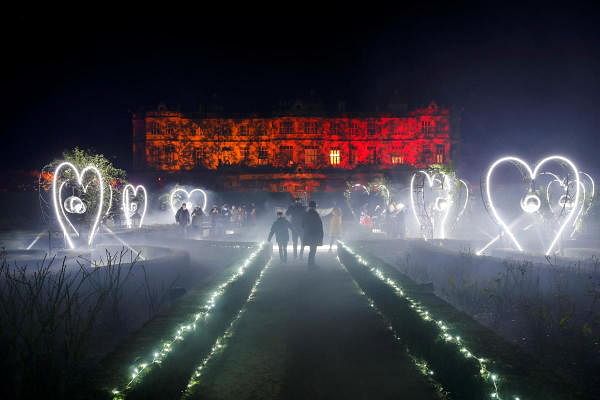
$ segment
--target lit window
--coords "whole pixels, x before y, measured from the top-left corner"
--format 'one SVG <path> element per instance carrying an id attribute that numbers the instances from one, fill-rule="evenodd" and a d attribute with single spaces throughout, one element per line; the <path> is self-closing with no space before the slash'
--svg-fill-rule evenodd
<path id="1" fill-rule="evenodd" d="M 333 165 L 339 165 L 340 163 L 340 150 L 338 149 L 331 149 L 330 152 L 329 156 L 330 158 L 330 164 Z"/>
<path id="2" fill-rule="evenodd" d="M 391 158 L 391 162 L 394 166 L 395 165 L 403 164 L 404 160 L 402 155 L 392 155 Z"/>
<path id="3" fill-rule="evenodd" d="M 441 164 L 445 163 L 444 162 L 444 145 L 436 145 L 436 163 Z"/>
<path id="4" fill-rule="evenodd" d="M 244 124 L 243 124 L 239 126 L 239 134 L 242 135 L 248 135 L 249 128 L 248 125 Z"/>

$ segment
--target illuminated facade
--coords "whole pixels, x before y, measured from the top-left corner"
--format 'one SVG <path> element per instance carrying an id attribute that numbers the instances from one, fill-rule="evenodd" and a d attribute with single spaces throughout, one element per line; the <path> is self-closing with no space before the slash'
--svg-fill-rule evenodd
<path id="1" fill-rule="evenodd" d="M 433 104 L 427 107 L 400 114 L 381 113 L 366 115 L 345 114 L 322 116 L 314 116 L 303 113 L 282 113 L 274 117 L 262 117 L 231 118 L 191 115 L 164 109 L 136 114 L 133 118 L 133 146 L 134 166 L 136 170 L 161 174 L 173 173 L 196 174 L 214 178 L 216 170 L 220 179 L 212 185 L 225 190 L 309 191 L 318 190 L 335 190 L 347 180 L 365 180 L 407 172 L 412 168 L 424 168 L 432 164 L 445 164 L 450 162 L 454 130 L 449 110 Z"/>

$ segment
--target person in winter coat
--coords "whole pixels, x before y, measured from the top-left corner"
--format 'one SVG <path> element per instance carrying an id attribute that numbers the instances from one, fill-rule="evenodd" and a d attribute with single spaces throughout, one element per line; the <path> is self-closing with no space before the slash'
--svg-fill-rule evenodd
<path id="1" fill-rule="evenodd" d="M 280 258 L 282 262 L 287 263 L 287 247 L 289 240 L 289 234 L 288 230 L 294 231 L 294 229 L 289 221 L 285 217 L 281 211 L 278 211 L 276 220 L 272 225 L 268 238 L 269 243 L 270 242 L 274 234 L 278 245 Z"/>
<path id="2" fill-rule="evenodd" d="M 185 236 L 186 234 L 187 236 L 187 230 L 188 226 L 190 223 L 190 214 L 186 207 L 186 203 L 183 203 L 176 213 L 175 218 L 177 225 L 178 223 L 181 229 Z"/>
<path id="3" fill-rule="evenodd" d="M 329 252 L 332 252 L 332 246 L 335 241 L 340 238 L 342 231 L 342 210 L 338 207 L 334 207 L 332 211 L 329 226 L 329 233 L 330 239 Z"/>
<path id="4" fill-rule="evenodd" d="M 317 247 L 323 245 L 323 238 L 324 234 L 323 229 L 323 224 L 320 216 L 316 210 L 316 201 L 310 201 L 308 210 L 305 214 L 302 225 L 303 233 L 303 245 L 309 246 L 308 267 L 311 268 L 316 268 L 315 258 Z"/>
<path id="5" fill-rule="evenodd" d="M 291 223 L 294 228 L 292 232 L 292 237 L 294 259 L 298 257 L 297 249 L 299 238 L 301 241 L 302 227 L 303 219 L 306 212 L 305 208 L 302 204 L 300 198 L 296 198 L 292 204 L 288 208 L 285 215 L 291 219 Z M 302 257 L 303 250 L 303 246 L 301 245 L 300 257 Z"/>
<path id="6" fill-rule="evenodd" d="M 194 209 L 191 216 L 192 218 L 192 227 L 195 229 L 199 229 L 202 224 L 205 215 L 201 207 L 197 205 Z"/>

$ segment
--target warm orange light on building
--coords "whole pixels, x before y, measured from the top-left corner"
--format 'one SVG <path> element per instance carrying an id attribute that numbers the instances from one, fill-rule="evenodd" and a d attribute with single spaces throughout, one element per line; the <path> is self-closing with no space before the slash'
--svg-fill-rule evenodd
<path id="1" fill-rule="evenodd" d="M 133 116 L 133 142 L 134 166 L 139 171 L 169 172 L 222 170 L 229 171 L 236 169 L 242 173 L 265 174 L 277 172 L 325 173 L 330 169 L 341 171 L 372 169 L 382 171 L 409 166 L 423 168 L 435 163 L 443 164 L 450 162 L 451 146 L 451 123 L 449 110 L 432 105 L 400 115 L 379 114 L 364 116 L 346 115 L 326 116 L 302 116 L 284 115 L 268 118 L 216 118 L 163 110 L 147 112 Z"/>

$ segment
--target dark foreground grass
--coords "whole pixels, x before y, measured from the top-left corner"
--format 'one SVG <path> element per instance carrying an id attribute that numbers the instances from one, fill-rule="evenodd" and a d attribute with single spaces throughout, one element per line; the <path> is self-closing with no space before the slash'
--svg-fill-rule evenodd
<path id="1" fill-rule="evenodd" d="M 216 338 L 220 336 L 246 301 L 253 284 L 271 256 L 271 246 L 265 246 L 248 266 L 246 272 L 228 285 L 223 295 L 219 297 L 208 317 L 197 322 L 194 330 L 186 334 L 184 340 L 175 342 L 173 349 L 160 364 L 154 364 L 128 390 L 121 390 L 130 378 L 132 367 L 149 359 L 154 351 L 160 349 L 162 341 L 173 336 L 175 328 L 183 321 L 188 321 L 208 299 L 218 284 L 245 260 L 236 263 L 211 286 L 189 292 L 168 314 L 150 323 L 135 336 L 133 342 L 126 343 L 106 360 L 101 369 L 96 385 L 88 394 L 88 398 L 113 398 L 111 391 L 115 387 L 121 389 L 119 397 L 130 399 L 164 399 L 179 398 L 197 364 L 210 350 Z"/>
<path id="2" fill-rule="evenodd" d="M 494 390 L 489 381 L 482 378 L 477 360 L 465 357 L 454 344 L 448 343 L 444 340 L 434 321 L 425 321 L 412 307 L 408 300 L 397 295 L 391 288 L 378 278 L 353 255 L 341 246 L 338 246 L 338 253 L 343 264 L 363 290 L 371 297 L 377 306 L 389 320 L 405 345 L 413 355 L 428 362 L 429 366 L 435 371 L 436 378 L 453 399 L 473 399 L 490 398 Z M 516 395 L 522 399 L 538 398 L 553 399 L 573 399 L 586 398 L 583 394 L 561 382 L 552 371 L 543 368 L 532 358 L 524 354 L 516 347 L 505 342 L 491 331 L 438 298 L 434 294 L 411 281 L 392 267 L 373 257 L 368 257 L 368 261 L 371 266 L 375 266 L 402 286 L 405 293 L 413 299 L 418 301 L 429 310 L 434 318 L 442 319 L 450 325 L 453 332 L 460 332 L 463 341 L 473 353 L 486 358 L 489 370 L 497 373 L 500 398 L 514 399 Z"/>

